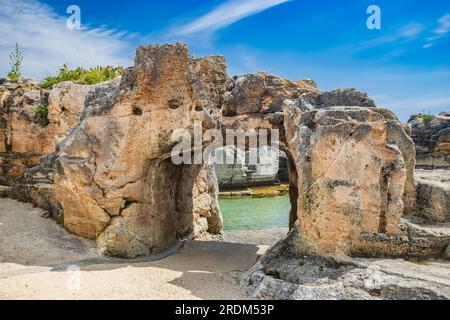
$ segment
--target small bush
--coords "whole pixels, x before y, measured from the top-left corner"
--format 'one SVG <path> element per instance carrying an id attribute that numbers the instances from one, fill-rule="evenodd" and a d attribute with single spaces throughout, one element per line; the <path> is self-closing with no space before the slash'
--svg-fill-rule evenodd
<path id="1" fill-rule="evenodd" d="M 39 115 L 39 122 L 42 127 L 43 127 L 47 126 L 49 122 L 48 117 L 48 102 L 46 101 L 41 101 L 35 110 L 35 113 Z"/>
<path id="2" fill-rule="evenodd" d="M 18 43 L 16 43 L 16 46 L 14 51 L 9 55 L 10 61 L 10 67 L 11 67 L 10 71 L 7 76 L 9 80 L 16 80 L 20 78 L 21 76 L 21 72 L 20 72 L 22 64 L 23 58 L 23 56 L 20 50 Z"/>
<path id="3" fill-rule="evenodd" d="M 122 76 L 124 69 L 123 67 L 114 67 L 110 66 L 104 67 L 97 67 L 86 69 L 79 67 L 75 69 L 71 70 L 65 63 L 60 70 L 58 76 L 52 76 L 45 78 L 41 84 L 41 88 L 47 89 L 59 83 L 66 81 L 71 81 L 80 84 L 86 84 L 90 85 L 110 80 Z"/>
<path id="4" fill-rule="evenodd" d="M 423 114 L 425 115 L 421 115 L 420 114 L 419 119 L 422 119 L 425 125 L 429 125 L 434 118 L 434 116 L 429 114 Z"/>

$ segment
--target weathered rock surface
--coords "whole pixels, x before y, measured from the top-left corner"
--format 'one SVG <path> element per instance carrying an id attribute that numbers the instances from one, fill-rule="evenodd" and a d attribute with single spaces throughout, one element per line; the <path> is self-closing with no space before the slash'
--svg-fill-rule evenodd
<path id="1" fill-rule="evenodd" d="M 406 173 L 406 178 L 404 192 L 402 200 L 404 205 L 404 214 L 411 214 L 415 212 L 416 196 L 415 192 L 414 175 L 416 164 L 416 153 L 415 144 L 411 137 L 411 129 L 409 125 L 401 123 L 397 117 L 392 111 L 382 108 L 376 108 L 376 112 L 381 113 L 387 121 L 387 130 L 388 134 L 387 138 L 389 143 L 397 146 L 400 150 L 405 161 Z"/>
<path id="2" fill-rule="evenodd" d="M 416 201 L 416 215 L 432 222 L 450 222 L 450 170 L 429 170 L 417 169 L 415 173 L 416 175 L 416 192 L 417 196 Z"/>
<path id="3" fill-rule="evenodd" d="M 81 114 L 84 108 L 84 101 L 88 92 L 94 90 L 95 86 L 84 86 L 67 82 L 56 85 L 51 91 L 40 88 L 39 83 L 28 80 L 21 80 L 12 82 L 4 82 L 0 86 L 2 94 L 2 104 L 0 110 L 0 119 L 3 118 L 4 128 L 5 145 L 4 152 L 0 154 L 0 184 L 11 186 L 9 196 L 23 201 L 30 202 L 48 211 L 50 215 L 59 215 L 63 212 L 55 198 L 53 187 L 53 179 L 55 168 L 55 157 L 56 145 L 79 123 Z M 48 116 L 45 120 L 35 111 L 39 105 L 47 105 Z"/>
<path id="4" fill-rule="evenodd" d="M 223 219 L 221 213 L 218 199 L 219 187 L 213 164 L 206 164 L 201 170 L 197 176 L 193 189 L 194 227 L 193 233 L 191 237 L 204 240 L 213 236 L 213 239 L 221 238 L 223 231 Z M 180 225 L 190 225 L 191 221 L 186 221 Z"/>
<path id="5" fill-rule="evenodd" d="M 328 92 L 324 92 L 312 91 L 305 93 L 301 95 L 301 99 L 307 103 L 317 108 L 325 108 L 339 106 L 356 106 L 372 108 L 376 107 L 374 101 L 369 97 L 367 93 L 361 92 L 353 88 L 347 89 L 339 89 Z"/>
<path id="6" fill-rule="evenodd" d="M 215 153 L 222 153 L 223 159 L 230 158 L 236 158 L 235 163 L 231 164 L 223 163 L 226 161 L 220 161 L 220 163 L 214 163 L 215 172 L 217 176 L 219 186 L 221 190 L 246 188 L 258 186 L 269 186 L 288 181 L 286 172 L 279 172 L 287 169 L 287 164 L 285 160 L 283 163 L 284 154 L 278 150 L 275 150 L 269 147 L 264 147 L 257 150 L 258 154 L 258 163 L 250 164 L 248 160 L 250 151 L 240 150 L 233 146 L 229 146 L 221 149 L 216 149 Z M 216 158 L 213 157 L 212 161 L 214 162 Z"/>
<path id="7" fill-rule="evenodd" d="M 190 56 L 185 45 L 175 44 L 160 46 L 145 46 L 138 49 L 134 67 L 127 70 L 118 87 L 112 84 L 102 88 L 97 88 L 95 94 L 87 98 L 86 109 L 81 122 L 61 145 L 57 163 L 58 173 L 56 179 L 57 197 L 64 210 L 66 228 L 79 235 L 98 239 L 98 244 L 105 254 L 126 257 L 144 255 L 164 249 L 179 237 L 187 235 L 194 230 L 193 189 L 196 178 L 201 170 L 201 166 L 176 166 L 171 162 L 170 154 L 174 145 L 171 141 L 171 134 L 177 128 L 193 131 L 194 121 L 202 121 L 203 129 L 218 128 L 221 112 L 222 101 L 227 81 L 224 58 L 218 56 L 196 59 Z M 213 219 L 212 229 L 217 227 L 217 219 Z"/>
<path id="8" fill-rule="evenodd" d="M 285 99 L 298 99 L 301 94 L 311 91 L 317 91 L 316 84 L 306 81 L 294 82 L 275 76 L 264 73 L 256 73 L 233 77 L 230 82 L 228 90 L 225 94 L 223 116 L 234 116 L 247 114 L 270 113 L 281 112 L 283 103 Z"/>
<path id="9" fill-rule="evenodd" d="M 408 122 L 412 128 L 412 137 L 416 144 L 417 154 L 417 167 L 425 169 L 450 169 L 450 116 L 444 112 L 437 116 L 417 115 L 412 116 Z"/>
<path id="10" fill-rule="evenodd" d="M 60 84 L 48 92 L 31 83 L 26 92 L 8 83 L 1 86 L 0 138 L 4 146 L 3 158 L 14 159 L 18 154 L 35 155 L 36 159 L 26 168 L 17 173 L 20 188 L 13 187 L 11 192 L 22 193 L 56 204 L 51 210 L 63 210 L 65 227 L 71 232 L 89 238 L 95 238 L 103 253 L 123 257 L 145 255 L 162 250 L 179 238 L 221 237 L 222 221 L 217 200 L 218 187 L 211 165 L 176 165 L 169 159 L 173 148 L 178 142 L 170 141 L 174 130 L 183 129 L 192 134 L 193 130 L 222 129 L 280 129 L 280 148 L 287 153 L 291 202 L 290 227 L 299 232 L 295 243 L 291 243 L 297 253 L 326 255 L 413 256 L 443 256 L 448 243 L 447 225 L 443 224 L 420 225 L 401 216 L 413 213 L 417 204 L 414 185 L 415 147 L 409 136 L 409 127 L 401 124 L 392 112 L 376 107 L 367 94 L 351 89 L 320 92 L 315 83 L 309 80 L 294 82 L 263 73 L 227 78 L 224 57 L 214 56 L 198 59 L 189 55 L 187 48 L 181 44 L 146 46 L 138 48 L 134 67 L 127 69 L 122 79 L 93 86 L 81 86 L 68 83 Z M 48 98 L 49 124 L 44 128 L 38 128 L 35 105 Z M 9 176 L 12 169 L 20 166 L 2 163 L 2 179 Z M 446 149 L 440 137 L 435 147 L 441 151 Z M 214 141 L 204 140 L 201 149 L 208 146 Z M 35 132 L 29 131 L 28 125 L 34 126 Z"/>
<path id="11" fill-rule="evenodd" d="M 244 274 L 241 279 L 241 284 L 251 298 L 266 299 L 311 300 L 401 300 L 410 299 L 423 300 L 450 299 L 450 268 L 447 263 L 435 262 L 425 264 L 416 264 L 402 260 L 362 259 L 353 259 L 346 257 L 338 257 L 330 258 L 301 254 L 291 249 L 295 247 L 296 237 L 295 233 L 291 233 L 287 240 L 281 242 L 271 249 L 259 260 L 257 264 Z"/>
<path id="12" fill-rule="evenodd" d="M 406 169 L 402 154 L 397 146 L 388 143 L 388 129 L 386 119 L 382 114 L 368 108 L 340 107 L 308 111 L 302 115 L 299 122 L 287 122 L 287 131 L 292 132 L 287 144 L 295 163 L 299 178 L 298 189 L 298 227 L 300 234 L 298 247 L 300 251 L 318 254 L 334 254 L 339 253 L 350 254 L 362 233 L 379 233 L 400 234 L 398 223 L 403 211 L 402 197 L 406 178 Z"/>

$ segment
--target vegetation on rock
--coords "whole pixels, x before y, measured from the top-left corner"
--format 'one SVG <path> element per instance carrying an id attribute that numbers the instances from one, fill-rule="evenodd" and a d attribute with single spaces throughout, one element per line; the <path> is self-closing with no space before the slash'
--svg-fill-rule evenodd
<path id="1" fill-rule="evenodd" d="M 86 69 L 79 67 L 73 70 L 69 68 L 67 64 L 64 64 L 60 70 L 58 76 L 50 76 L 44 79 L 41 85 L 42 88 L 47 89 L 59 83 L 67 81 L 71 81 L 80 84 L 86 84 L 90 85 L 114 79 L 123 75 L 124 67 L 115 67 L 109 66 L 103 67 L 99 66 L 88 69 Z"/>
<path id="2" fill-rule="evenodd" d="M 36 114 L 38 114 L 40 118 L 39 117 L 39 122 L 42 127 L 43 127 L 47 126 L 49 122 L 48 117 L 48 101 L 41 101 L 38 105 L 35 110 Z"/>
<path id="3" fill-rule="evenodd" d="M 18 43 L 16 43 L 15 50 L 9 55 L 10 61 L 10 67 L 11 67 L 10 71 L 7 76 L 9 80 L 16 80 L 20 78 L 21 76 L 21 72 L 20 72 L 22 64 L 23 58 L 23 56 L 20 50 Z"/>
<path id="4" fill-rule="evenodd" d="M 430 114 L 422 114 L 424 115 L 419 115 L 418 118 L 423 120 L 424 124 L 427 125 L 431 123 L 431 122 L 434 118 L 434 116 Z"/>

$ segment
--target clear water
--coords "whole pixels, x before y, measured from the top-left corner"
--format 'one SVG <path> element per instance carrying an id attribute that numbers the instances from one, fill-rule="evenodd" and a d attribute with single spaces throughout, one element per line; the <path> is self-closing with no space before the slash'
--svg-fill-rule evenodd
<path id="1" fill-rule="evenodd" d="M 289 196 L 285 194 L 285 196 L 262 198 L 248 198 L 226 199 L 220 199 L 219 201 L 224 220 L 224 231 L 261 230 L 280 227 L 287 227 L 289 222 L 290 203 Z"/>

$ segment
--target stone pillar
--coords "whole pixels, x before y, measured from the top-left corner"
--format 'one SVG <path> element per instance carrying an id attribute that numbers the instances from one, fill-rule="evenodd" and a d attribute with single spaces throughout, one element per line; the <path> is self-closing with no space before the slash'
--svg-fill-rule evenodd
<path id="1" fill-rule="evenodd" d="M 388 143 L 388 127 L 383 115 L 371 109 L 346 107 L 337 107 L 321 110 L 306 111 L 301 117 L 299 122 L 293 122 L 294 117 L 286 111 L 286 128 L 288 139 L 287 144 L 290 152 L 293 156 L 298 174 L 298 221 L 297 226 L 300 235 L 298 249 L 304 252 L 323 255 L 342 253 L 349 254 L 362 233 L 387 233 L 394 234 L 401 233 L 397 225 L 403 212 L 402 198 L 406 177 L 405 161 L 398 147 Z"/>

